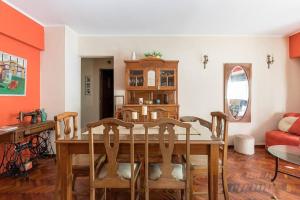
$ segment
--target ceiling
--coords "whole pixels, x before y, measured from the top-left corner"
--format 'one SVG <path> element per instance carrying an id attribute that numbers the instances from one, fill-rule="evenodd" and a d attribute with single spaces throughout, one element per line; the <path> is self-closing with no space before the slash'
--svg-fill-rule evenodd
<path id="1" fill-rule="evenodd" d="M 300 30 L 300 0 L 4 0 L 9 4 L 36 20 L 43 25 L 47 26 L 65 24 L 80 34 L 97 35 L 264 35 L 285 36 Z"/>

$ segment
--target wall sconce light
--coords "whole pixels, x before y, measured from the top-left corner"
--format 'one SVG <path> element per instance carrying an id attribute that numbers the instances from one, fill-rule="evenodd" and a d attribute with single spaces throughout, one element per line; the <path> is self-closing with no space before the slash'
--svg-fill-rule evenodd
<path id="1" fill-rule="evenodd" d="M 268 54 L 267 57 L 268 70 L 269 68 L 270 70 L 270 65 L 274 63 L 274 57 L 272 55 Z"/>
<path id="2" fill-rule="evenodd" d="M 208 55 L 203 55 L 203 61 L 204 69 L 206 69 L 206 66 L 208 62 Z"/>

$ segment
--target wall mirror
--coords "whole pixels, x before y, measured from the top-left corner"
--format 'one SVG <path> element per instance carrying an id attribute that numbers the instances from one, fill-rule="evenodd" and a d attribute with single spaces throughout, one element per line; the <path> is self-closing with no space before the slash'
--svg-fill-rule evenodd
<path id="1" fill-rule="evenodd" d="M 248 63 L 226 63 L 224 66 L 224 90 L 225 88 L 224 95 L 224 109 L 225 113 L 229 116 L 229 122 L 251 122 L 251 72 L 252 64 Z"/>

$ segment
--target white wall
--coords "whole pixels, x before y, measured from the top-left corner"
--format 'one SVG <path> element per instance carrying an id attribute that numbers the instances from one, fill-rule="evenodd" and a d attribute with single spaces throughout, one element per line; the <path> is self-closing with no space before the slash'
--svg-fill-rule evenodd
<path id="1" fill-rule="evenodd" d="M 45 49 L 41 55 L 41 107 L 45 107 L 49 119 L 53 119 L 56 114 L 68 111 L 80 112 L 80 93 L 81 81 L 80 58 L 78 55 L 78 34 L 66 26 L 52 26 L 50 27 L 45 27 Z"/>
<path id="2" fill-rule="evenodd" d="M 78 55 L 78 37 L 76 33 L 66 26 L 52 26 L 50 27 L 45 27 L 45 49 L 41 54 L 41 88 L 40 86 L 41 93 L 40 104 L 41 108 L 45 108 L 49 120 L 53 120 L 55 115 L 67 111 L 73 111 L 78 112 L 80 118 L 80 84 L 81 80 L 80 73 L 80 58 Z M 54 139 L 54 133 L 51 139 L 52 145 L 55 150 Z M 79 130 L 81 128 L 79 122 Z"/>
<path id="3" fill-rule="evenodd" d="M 286 38 L 266 37 L 155 37 L 105 37 L 81 36 L 79 39 L 79 56 L 114 56 L 115 90 L 120 91 L 124 90 L 124 74 L 125 66 L 123 60 L 129 59 L 132 51 L 135 51 L 139 57 L 143 57 L 143 52 L 151 50 L 158 50 L 162 52 L 164 59 L 179 59 L 179 93 L 180 115 L 194 115 L 209 119 L 209 112 L 223 109 L 223 63 L 246 62 L 252 63 L 252 123 L 231 123 L 229 127 L 229 132 L 230 136 L 237 134 L 250 134 L 255 136 L 257 145 L 264 143 L 264 134 L 266 130 L 274 129 L 279 118 L 278 114 L 287 110 L 300 111 L 300 107 L 299 103 L 300 97 L 299 92 L 295 97 L 293 92 L 299 91 L 290 87 L 298 87 L 300 82 L 298 77 L 300 69 L 299 62 L 290 61 L 287 56 L 287 42 Z M 267 69 L 266 56 L 269 53 L 274 54 L 275 62 L 271 67 L 271 69 Z M 205 71 L 201 62 L 201 57 L 205 52 L 209 57 L 209 62 Z M 291 69 L 289 65 L 293 65 Z"/>
<path id="4" fill-rule="evenodd" d="M 64 68 L 65 66 L 65 29 L 63 25 L 59 27 L 45 27 L 45 50 L 41 54 L 41 73 L 40 71 L 41 79 L 40 77 L 41 82 L 40 93 L 41 91 L 40 103 L 41 107 L 45 109 L 48 115 L 48 119 L 52 119 L 58 113 L 64 112 L 65 108 L 65 72 Z"/>
<path id="5" fill-rule="evenodd" d="M 81 82 L 81 59 L 78 54 L 78 37 L 77 33 L 73 31 L 73 30 L 66 26 L 65 29 L 65 111 L 71 111 L 78 112 L 79 116 L 79 120 L 81 117 Z M 79 123 L 79 131 L 80 129 L 80 121 Z"/>

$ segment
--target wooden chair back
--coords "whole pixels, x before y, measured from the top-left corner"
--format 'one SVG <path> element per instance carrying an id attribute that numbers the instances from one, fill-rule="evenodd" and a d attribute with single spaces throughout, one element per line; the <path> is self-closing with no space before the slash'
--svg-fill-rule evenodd
<path id="1" fill-rule="evenodd" d="M 169 111 L 167 109 L 163 108 L 156 108 L 150 111 L 150 117 L 151 121 L 156 121 L 152 119 L 151 116 L 151 112 L 157 112 L 157 119 L 164 118 L 169 118 Z"/>
<path id="2" fill-rule="evenodd" d="M 120 138 L 119 127 L 123 127 L 129 129 L 130 143 L 130 151 L 131 173 L 131 187 L 134 186 L 133 173 L 134 175 L 134 141 L 133 130 L 134 124 L 129 122 L 125 122 L 121 120 L 113 118 L 106 118 L 99 121 L 87 124 L 89 135 L 89 140 L 90 174 L 90 186 L 95 188 L 95 171 L 94 154 L 95 156 L 94 149 L 94 135 L 92 129 L 100 126 L 104 126 L 103 135 L 103 140 L 105 148 L 106 153 L 107 165 L 107 174 L 105 178 L 112 180 L 118 178 L 117 172 L 118 168 L 118 164 L 117 159 L 119 148 L 120 142 Z M 119 183 L 114 182 L 117 188 Z"/>
<path id="3" fill-rule="evenodd" d="M 221 112 L 211 112 L 212 122 L 212 128 L 211 130 L 213 134 L 213 136 L 219 138 L 223 140 L 225 144 L 228 144 L 228 117 L 225 113 Z"/>
<path id="4" fill-rule="evenodd" d="M 212 128 L 212 123 L 207 121 L 207 120 L 202 119 L 198 117 L 192 116 L 183 116 L 185 117 L 181 117 L 180 120 L 182 122 L 196 122 L 198 121 L 200 125 L 205 127 L 209 129 L 210 131 Z"/>
<path id="5" fill-rule="evenodd" d="M 139 119 L 139 112 L 137 110 L 129 108 L 125 108 L 120 111 L 122 116 L 123 121 L 128 122 L 134 122 L 134 120 L 132 118 L 132 114 L 133 112 L 137 112 L 137 116 Z"/>
<path id="6" fill-rule="evenodd" d="M 55 123 L 55 138 L 58 139 L 61 137 L 63 137 L 62 133 L 64 133 L 64 137 L 69 138 L 73 137 L 74 138 L 78 137 L 78 113 L 76 112 L 65 112 L 60 114 L 59 114 L 54 117 Z M 73 136 L 71 136 L 71 133 L 73 129 Z M 71 119 L 72 120 L 74 121 L 71 122 Z M 62 130 L 63 127 L 63 132 Z M 72 122 L 72 126 L 71 125 Z"/>
<path id="7" fill-rule="evenodd" d="M 56 140 L 63 137 L 67 138 L 71 138 L 71 137 L 75 138 L 78 137 L 78 113 L 76 112 L 66 112 L 59 114 L 54 117 L 55 123 L 55 138 Z M 59 167 L 60 161 L 60 146 L 56 144 L 56 160 L 58 160 L 58 162 L 56 162 L 57 168 L 57 170 L 60 170 L 60 165 Z M 58 191 L 60 191 L 61 187 L 61 177 L 58 176 L 57 179 L 56 190 L 57 192 L 56 194 L 58 199 L 59 194 L 60 195 Z"/>
<path id="8" fill-rule="evenodd" d="M 221 140 L 223 140 L 224 144 L 220 146 L 221 155 L 222 159 L 222 164 L 223 166 L 226 165 L 227 161 L 228 145 L 228 117 L 225 113 L 221 112 L 211 112 L 212 122 L 212 131 L 213 137 L 216 137 L 220 139 Z"/>
<path id="9" fill-rule="evenodd" d="M 144 124 L 145 132 L 145 140 L 146 138 L 145 145 L 145 185 L 147 189 L 148 187 L 149 160 L 149 128 L 159 127 L 157 137 L 159 144 L 160 149 L 162 156 L 162 162 L 160 167 L 161 169 L 161 175 L 157 182 L 161 179 L 167 180 L 176 179 L 172 175 L 172 156 L 174 152 L 174 146 L 176 138 L 175 127 L 176 126 L 180 127 L 185 128 L 185 132 L 186 138 L 185 137 L 186 151 L 186 179 L 185 186 L 188 194 L 189 194 L 189 190 L 190 168 L 190 131 L 191 125 L 186 123 L 181 122 L 177 120 L 169 118 L 161 118 L 156 121 Z M 168 185 L 168 181 L 166 181 L 165 187 L 169 186 Z M 146 194 L 146 200 L 150 197 Z"/>

